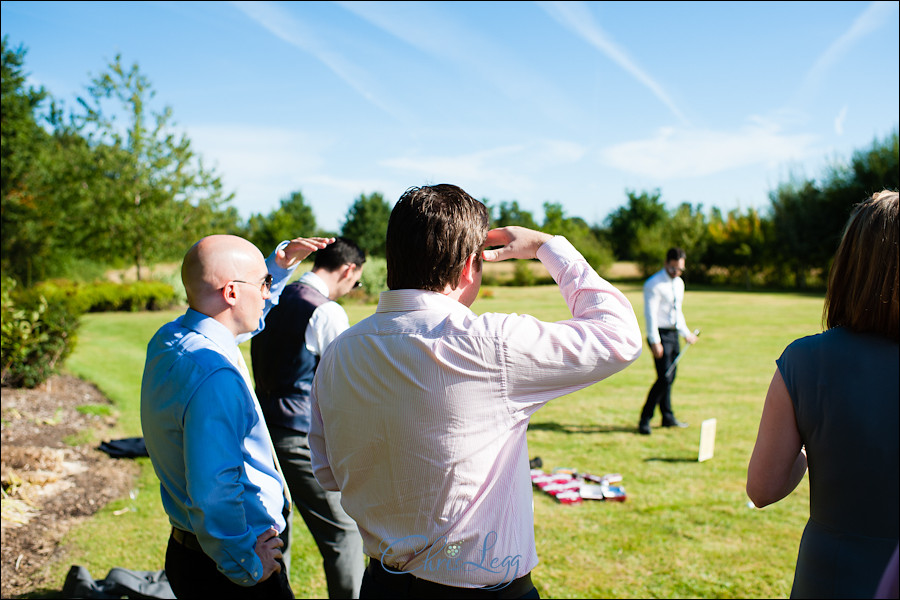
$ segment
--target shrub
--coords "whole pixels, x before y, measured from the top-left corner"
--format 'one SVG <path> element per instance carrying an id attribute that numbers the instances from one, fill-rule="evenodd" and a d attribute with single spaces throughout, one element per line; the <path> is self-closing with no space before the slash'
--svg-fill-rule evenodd
<path id="1" fill-rule="evenodd" d="M 360 287 L 352 291 L 338 300 L 339 304 L 345 304 L 351 302 L 377 302 L 381 292 L 387 290 L 386 278 L 387 274 L 386 260 L 382 257 L 367 256 L 366 261 L 363 266 L 363 271 L 360 281 Z"/>
<path id="2" fill-rule="evenodd" d="M 531 268 L 528 260 L 517 260 L 514 267 L 513 277 L 511 285 L 526 287 L 535 285 L 537 278 Z"/>
<path id="3" fill-rule="evenodd" d="M 4 277 L 2 288 L 2 341 L 0 383 L 6 386 L 31 388 L 40 384 L 54 374 L 74 348 L 80 313 L 71 309 L 67 303 L 52 303 L 40 294 L 15 294 L 16 282 Z"/>
<path id="4" fill-rule="evenodd" d="M 377 300 L 381 292 L 387 290 L 387 286 L 386 282 L 387 276 L 387 269 L 386 260 L 382 257 L 368 256 L 363 268 L 363 273 L 361 279 L 361 286 L 367 296 Z"/>
<path id="5" fill-rule="evenodd" d="M 158 281 L 138 281 L 130 283 L 117 283 L 106 281 L 90 283 L 75 282 L 68 280 L 49 280 L 36 285 L 30 293 L 35 296 L 39 295 L 45 297 L 50 304 L 60 303 L 65 304 L 76 313 L 93 312 L 160 310 L 169 308 L 179 301 L 178 295 L 170 284 Z"/>

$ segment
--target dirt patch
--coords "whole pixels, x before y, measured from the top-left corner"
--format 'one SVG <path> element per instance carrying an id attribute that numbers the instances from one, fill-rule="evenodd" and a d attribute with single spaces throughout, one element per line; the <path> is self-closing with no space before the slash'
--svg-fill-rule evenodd
<path id="1" fill-rule="evenodd" d="M 115 434 L 115 421 L 109 400 L 93 385 L 71 376 L 56 376 L 33 390 L 0 388 L 2 400 L 2 463 L 0 469 L 2 484 L 2 562 L 0 566 L 0 597 L 11 598 L 39 588 L 62 588 L 63 581 L 44 581 L 41 574 L 43 566 L 52 560 L 63 558 L 66 550 L 59 543 L 69 529 L 89 517 L 112 500 L 124 496 L 132 487 L 139 468 L 131 461 L 114 459 L 96 448 L 99 440 L 110 440 Z M 79 412 L 78 407 L 90 407 Z"/>

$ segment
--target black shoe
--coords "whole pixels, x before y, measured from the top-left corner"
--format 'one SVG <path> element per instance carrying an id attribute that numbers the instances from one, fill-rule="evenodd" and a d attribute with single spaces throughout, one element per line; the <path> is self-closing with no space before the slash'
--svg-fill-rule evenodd
<path id="1" fill-rule="evenodd" d="M 651 429 L 650 424 L 645 422 L 641 422 L 639 425 L 638 430 L 640 434 L 646 435 L 650 435 L 651 433 Z"/>
<path id="2" fill-rule="evenodd" d="M 662 427 L 669 427 L 686 428 L 689 426 L 688 423 L 682 422 L 675 419 L 675 420 L 662 423 Z"/>

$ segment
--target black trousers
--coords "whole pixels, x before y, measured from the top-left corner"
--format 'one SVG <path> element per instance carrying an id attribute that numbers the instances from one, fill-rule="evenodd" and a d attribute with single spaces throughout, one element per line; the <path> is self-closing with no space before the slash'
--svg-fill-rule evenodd
<path id="1" fill-rule="evenodd" d="M 641 413 L 640 423 L 649 423 L 653 416 L 657 405 L 660 409 L 663 424 L 671 423 L 675 421 L 671 403 L 671 391 L 677 371 L 676 367 L 667 378 L 665 374 L 680 352 L 679 334 L 677 330 L 667 329 L 659 329 L 660 336 L 663 349 L 663 354 L 661 358 L 655 360 L 657 378 L 650 390 L 646 401 Z"/>
<path id="2" fill-rule="evenodd" d="M 166 574 L 176 598 L 208 598 L 287 599 L 294 599 L 284 566 L 279 573 L 274 573 L 266 580 L 253 586 L 245 587 L 234 583 L 219 571 L 215 562 L 199 548 L 179 543 L 170 535 L 166 554 L 165 567 Z"/>
<path id="3" fill-rule="evenodd" d="M 525 600 L 540 599 L 539 593 L 531 582 L 530 573 L 511 582 L 507 585 L 497 589 L 475 588 L 463 588 L 444 585 L 418 578 L 408 573 L 392 573 L 386 570 L 378 560 L 370 558 L 370 562 L 363 576 L 360 598 L 364 600 L 369 599 L 388 600 L 414 598 L 426 598 L 430 600 L 451 599 L 463 600 L 498 599 L 521 599 Z"/>

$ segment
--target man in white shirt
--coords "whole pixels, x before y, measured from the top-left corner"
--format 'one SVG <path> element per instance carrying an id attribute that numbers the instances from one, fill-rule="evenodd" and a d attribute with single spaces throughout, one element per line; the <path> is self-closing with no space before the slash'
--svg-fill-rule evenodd
<path id="1" fill-rule="evenodd" d="M 648 342 L 654 359 L 657 378 L 650 390 L 641 414 L 638 429 L 641 434 L 647 435 L 651 433 L 650 422 L 658 404 L 662 417 L 662 426 L 684 428 L 689 424 L 679 421 L 674 415 L 671 404 L 671 390 L 677 370 L 668 371 L 680 352 L 679 333 L 683 336 L 688 344 L 694 344 L 698 339 L 688 328 L 682 310 L 684 294 L 684 282 L 680 275 L 684 272 L 686 256 L 682 248 L 671 248 L 667 252 L 665 266 L 646 281 L 643 288 L 645 321 Z"/>
<path id="2" fill-rule="evenodd" d="M 350 325 L 344 308 L 335 301 L 359 285 L 366 256 L 352 240 L 338 237 L 331 245 L 315 252 L 313 268 L 283 290 L 277 305 L 267 314 L 265 329 L 251 342 L 251 354 L 257 395 L 294 503 L 316 542 L 322 556 L 329 598 L 357 598 L 365 566 L 362 542 L 356 524 L 341 507 L 339 492 L 323 490 L 313 475 L 307 438 L 310 428 L 310 389 L 317 364 L 326 347 Z M 289 570 L 290 529 L 294 521 L 289 517 L 286 530 L 285 565 Z"/>
<path id="3" fill-rule="evenodd" d="M 443 184 L 406 190 L 392 211 L 386 236 L 388 291 L 382 293 L 376 313 L 344 332 L 325 350 L 313 383 L 310 441 L 314 474 L 325 489 L 341 490 L 343 507 L 358 524 L 369 560 L 359 597 L 480 597 L 538 598 L 529 573 L 538 564 L 534 539 L 532 494 L 526 434 L 530 416 L 548 401 L 591 385 L 625 368 L 639 356 L 642 344 L 640 328 L 628 299 L 600 277 L 565 238 L 519 227 L 489 230 L 489 213 L 484 205 L 456 186 Z M 483 260 L 540 259 L 558 284 L 573 317 L 553 324 L 519 314 L 475 314 L 468 308 L 479 294 Z"/>

